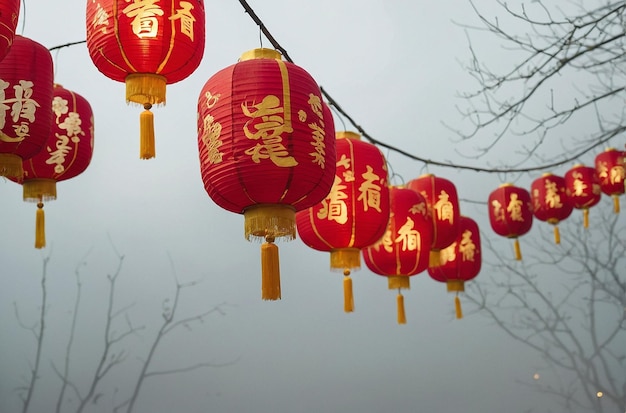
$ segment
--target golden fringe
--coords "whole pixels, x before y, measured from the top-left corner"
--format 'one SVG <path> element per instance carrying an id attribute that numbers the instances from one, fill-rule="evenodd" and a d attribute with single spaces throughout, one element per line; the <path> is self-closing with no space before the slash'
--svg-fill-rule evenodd
<path id="1" fill-rule="evenodd" d="M 349 274 L 345 274 L 343 281 L 344 295 L 344 312 L 348 313 L 354 311 L 354 302 L 353 293 L 352 280 Z"/>
<path id="2" fill-rule="evenodd" d="M 397 320 L 398 324 L 406 324 L 406 317 L 404 303 L 404 299 L 403 295 L 399 293 L 397 296 Z"/>
<path id="3" fill-rule="evenodd" d="M 144 105 L 145 110 L 140 115 L 140 159 L 150 159 L 155 157 L 155 143 L 154 120 L 153 113 L 149 109 L 153 106 L 148 103 Z"/>
<path id="4" fill-rule="evenodd" d="M 40 202 L 37 205 L 36 218 L 35 241 L 35 248 L 40 249 L 46 246 L 45 232 L 45 216 L 43 208 L 44 204 Z"/>
<path id="5" fill-rule="evenodd" d="M 330 252 L 330 266 L 331 270 L 338 270 L 343 271 L 347 269 L 352 270 L 357 270 L 361 268 L 360 251 L 358 248 L 339 248 L 337 249 L 332 249 Z"/>
<path id="6" fill-rule="evenodd" d="M 461 292 L 465 291 L 464 288 L 464 281 L 462 280 L 455 279 L 451 280 L 448 280 L 446 283 L 448 293 L 449 292 Z"/>
<path id="7" fill-rule="evenodd" d="M 16 178 L 20 183 L 23 178 L 24 173 L 23 169 L 22 158 L 18 155 L 6 153 L 0 153 L 0 176 L 11 178 Z"/>
<path id="8" fill-rule="evenodd" d="M 388 290 L 406 289 L 410 289 L 410 277 L 408 276 L 388 276 Z"/>
<path id="9" fill-rule="evenodd" d="M 277 300 L 281 299 L 280 273 L 278 248 L 274 243 L 269 242 L 262 244 L 261 249 L 262 282 L 262 300 Z"/>
<path id="10" fill-rule="evenodd" d="M 38 178 L 25 180 L 22 185 L 23 187 L 23 200 L 29 202 L 37 202 L 54 200 L 57 198 L 56 181 L 52 179 Z"/>
<path id="11" fill-rule="evenodd" d="M 283 238 L 289 240 L 294 240 L 296 235 L 295 216 L 295 210 L 292 206 L 283 204 L 261 204 L 249 208 L 244 211 L 244 224 L 245 238 L 250 241 L 253 238 L 265 239 L 266 237 L 277 238 Z"/>
<path id="12" fill-rule="evenodd" d="M 165 77 L 155 74 L 149 73 L 133 73 L 135 74 L 130 74 L 125 78 L 126 92 L 126 101 L 143 105 L 147 103 L 154 105 L 155 104 L 165 104 L 166 100 L 166 87 L 167 81 Z"/>

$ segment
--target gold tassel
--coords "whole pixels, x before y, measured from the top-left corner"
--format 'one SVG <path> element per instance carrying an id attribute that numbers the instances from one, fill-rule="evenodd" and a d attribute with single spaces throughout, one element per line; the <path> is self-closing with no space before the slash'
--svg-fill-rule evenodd
<path id="1" fill-rule="evenodd" d="M 261 249 L 262 281 L 262 300 L 279 300 L 281 297 L 280 276 L 279 261 L 278 247 L 273 243 L 274 239 L 267 237 L 266 243 L 262 244 Z"/>
<path id="2" fill-rule="evenodd" d="M 43 208 L 44 204 L 40 201 L 37 205 L 36 218 L 36 223 L 35 244 L 35 248 L 40 249 L 46 246 L 45 234 L 45 217 Z"/>
<path id="3" fill-rule="evenodd" d="M 583 225 L 585 229 L 587 229 L 589 225 L 589 210 L 588 208 L 584 208 L 583 211 Z"/>
<path id="4" fill-rule="evenodd" d="M 154 121 L 153 113 L 149 111 L 153 105 L 149 103 L 144 103 L 144 111 L 140 115 L 140 159 L 150 159 L 155 157 L 155 144 Z"/>
<path id="5" fill-rule="evenodd" d="M 430 251 L 429 260 L 429 267 L 434 268 L 439 267 L 441 266 L 440 259 L 440 251 L 438 250 L 432 250 Z"/>
<path id="6" fill-rule="evenodd" d="M 463 317 L 463 316 L 460 299 L 458 295 L 456 295 L 455 298 L 455 306 L 456 318 L 458 319 L 462 319 Z"/>
<path id="7" fill-rule="evenodd" d="M 614 211 L 616 214 L 620 213 L 620 203 L 619 196 L 617 195 L 613 195 Z"/>
<path id="8" fill-rule="evenodd" d="M 410 277 L 408 276 L 388 276 L 388 290 L 410 289 Z"/>
<path id="9" fill-rule="evenodd" d="M 557 225 L 554 225 L 554 232 L 555 244 L 560 244 L 560 233 L 559 229 Z"/>
<path id="10" fill-rule="evenodd" d="M 518 238 L 515 238 L 514 242 L 515 258 L 516 260 L 521 261 L 522 259 L 521 249 L 520 244 Z"/>
<path id="11" fill-rule="evenodd" d="M 398 292 L 397 299 L 397 320 L 398 324 L 406 324 L 406 318 L 404 304 L 404 298 L 402 294 Z"/>
<path id="12" fill-rule="evenodd" d="M 353 295 L 352 280 L 350 276 L 350 270 L 345 270 L 344 273 L 343 285 L 344 291 L 344 312 L 348 313 L 354 311 L 354 302 Z"/>
<path id="13" fill-rule="evenodd" d="M 24 173 L 23 168 L 23 162 L 21 157 L 17 155 L 13 154 L 4 153 L 0 153 L 0 176 L 11 178 L 16 178 L 20 182 L 22 181 Z"/>

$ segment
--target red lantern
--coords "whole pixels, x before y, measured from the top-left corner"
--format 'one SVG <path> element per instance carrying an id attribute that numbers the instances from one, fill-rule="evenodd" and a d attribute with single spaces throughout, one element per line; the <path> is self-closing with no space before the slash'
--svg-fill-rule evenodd
<path id="1" fill-rule="evenodd" d="M 19 15 L 21 0 L 3 0 L 0 4 L 0 60 L 1 62 L 8 52 L 13 42 Z"/>
<path id="2" fill-rule="evenodd" d="M 595 157 L 595 167 L 602 192 L 612 197 L 614 202 L 614 209 L 615 213 L 620 213 L 620 207 L 619 196 L 625 193 L 626 175 L 625 156 L 625 152 L 618 151 L 614 148 L 609 148 Z"/>
<path id="3" fill-rule="evenodd" d="M 521 250 L 518 237 L 523 235 L 530 231 L 533 219 L 532 206 L 529 192 L 523 188 L 517 187 L 510 183 L 506 183 L 501 185 L 489 195 L 488 203 L 490 224 L 495 233 L 502 236 L 514 239 L 514 247 L 516 260 L 522 260 Z"/>
<path id="4" fill-rule="evenodd" d="M 440 258 L 440 262 L 438 266 L 429 266 L 428 271 L 429 275 L 435 280 L 441 282 L 445 282 L 447 286 L 447 291 L 456 293 L 455 300 L 456 318 L 462 318 L 462 313 L 461 304 L 457 293 L 465 291 L 465 282 L 473 279 L 479 274 L 481 267 L 482 260 L 481 243 L 479 229 L 477 223 L 471 218 L 464 216 L 460 216 L 459 220 L 458 235 L 455 241 L 448 247 L 441 251 Z"/>
<path id="5" fill-rule="evenodd" d="M 558 223 L 570 216 L 573 209 L 573 205 L 567 194 L 567 192 L 564 178 L 550 173 L 544 173 L 542 176 L 534 180 L 531 185 L 531 196 L 533 203 L 533 213 L 535 218 L 553 225 L 554 229 L 555 243 L 560 245 L 560 235 L 558 227 Z"/>
<path id="6" fill-rule="evenodd" d="M 84 171 L 90 163 L 93 150 L 94 127 L 92 110 L 88 102 L 81 96 L 58 85 L 54 85 L 52 105 L 52 127 L 44 149 L 28 160 L 24 161 L 23 197 L 24 201 L 38 203 L 35 248 L 43 248 L 45 244 L 45 238 L 43 202 L 56 199 L 56 183 L 65 180 L 75 177 Z"/>
<path id="7" fill-rule="evenodd" d="M 398 324 L 406 324 L 406 319 L 404 308 L 404 298 L 400 290 L 410 288 L 410 277 L 427 269 L 432 235 L 432 224 L 425 199 L 415 191 L 400 187 L 390 187 L 390 216 L 388 226 L 383 238 L 374 244 L 362 250 L 364 260 L 368 268 L 373 272 L 388 278 L 388 289 L 398 289 L 397 302 Z"/>
<path id="8" fill-rule="evenodd" d="M 595 205 L 600 201 L 602 192 L 596 172 L 595 168 L 585 166 L 581 164 L 576 164 L 564 176 L 567 194 L 572 203 L 574 208 L 583 210 L 583 224 L 584 228 L 588 228 L 589 222 L 589 208 Z"/>
<path id="9" fill-rule="evenodd" d="M 126 88 L 126 101 L 142 105 L 145 109 L 140 118 L 140 159 L 149 159 L 155 157 L 153 115 L 149 110 L 154 104 L 166 104 L 166 85 L 181 81 L 193 73 L 200 63 L 203 56 L 205 39 L 205 14 L 203 0 L 93 0 L 87 2 L 86 17 L 87 45 L 91 59 L 100 72 L 114 81 L 125 82 Z"/>
<path id="10" fill-rule="evenodd" d="M 51 55 L 45 47 L 38 43 L 22 36 L 16 35 L 12 46 L 9 52 L 0 64 L 0 102 L 4 102 L 0 107 L 0 175 L 21 180 L 23 175 L 22 161 L 32 157 L 42 149 L 48 137 L 51 125 L 52 113 L 50 109 L 52 100 L 53 78 L 53 67 Z"/>
<path id="11" fill-rule="evenodd" d="M 430 174 L 426 174 L 408 182 L 407 187 L 419 193 L 425 198 L 429 208 L 429 214 L 433 223 L 433 234 L 431 248 L 430 266 L 436 266 L 440 262 L 439 257 L 439 251 L 447 247 L 456 239 L 458 232 L 458 222 L 460 214 L 460 210 L 456 188 L 452 182 L 446 179 Z"/>
<path id="12" fill-rule="evenodd" d="M 198 103 L 198 143 L 202 177 L 206 191 L 215 203 L 226 210 L 245 215 L 245 239 L 257 238 L 265 239 L 262 249 L 262 299 L 276 300 L 281 297 L 277 246 L 273 243 L 276 238 L 295 239 L 295 212 L 320 202 L 328 193 L 332 185 L 335 169 L 335 146 L 334 127 L 330 110 L 323 102 L 319 86 L 305 70 L 289 62 L 284 62 L 277 51 L 266 49 L 256 49 L 243 55 L 239 62 L 220 71 L 208 80 L 201 91 Z"/>
<path id="13" fill-rule="evenodd" d="M 296 215 L 297 228 L 303 243 L 316 250 L 330 252 L 330 270 L 342 271 L 344 275 L 344 311 L 351 313 L 354 309 L 352 289 L 351 271 L 360 269 L 360 250 L 378 241 L 385 233 L 389 218 L 389 193 L 386 162 L 382 153 L 376 146 L 360 140 L 360 136 L 353 132 L 338 132 L 336 143 L 337 158 L 336 165 L 336 173 L 331 191 L 322 202 Z"/>

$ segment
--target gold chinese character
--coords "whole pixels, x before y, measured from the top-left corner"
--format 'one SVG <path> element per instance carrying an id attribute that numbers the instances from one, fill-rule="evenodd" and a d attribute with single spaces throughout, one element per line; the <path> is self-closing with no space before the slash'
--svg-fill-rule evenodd
<path id="1" fill-rule="evenodd" d="M 518 199 L 518 194 L 512 193 L 510 196 L 509 204 L 507 206 L 507 211 L 513 221 L 524 222 L 523 216 L 522 209 L 523 202 Z"/>
<path id="2" fill-rule="evenodd" d="M 219 122 L 215 122 L 214 117 L 210 115 L 206 115 L 203 120 L 203 133 L 201 139 L 207 150 L 207 156 L 204 160 L 205 163 L 216 164 L 223 162 L 223 153 L 221 153 L 219 149 L 223 143 L 219 138 L 221 137 L 222 126 Z"/>
<path id="3" fill-rule="evenodd" d="M 364 211 L 367 211 L 371 207 L 375 209 L 379 212 L 381 212 L 380 205 L 380 193 L 381 187 L 374 182 L 377 181 L 381 178 L 373 172 L 373 168 L 367 164 L 367 171 L 361 175 L 365 180 L 359 187 L 360 194 L 357 200 L 363 202 Z"/>
<path id="4" fill-rule="evenodd" d="M 153 38 L 157 36 L 159 27 L 159 21 L 157 16 L 162 16 L 164 13 L 160 6 L 155 4 L 160 0 L 126 0 L 127 3 L 133 2 L 121 11 L 128 17 L 133 19 L 131 24 L 133 32 L 140 38 Z"/>
<path id="5" fill-rule="evenodd" d="M 447 220 L 452 224 L 454 221 L 454 207 L 449 200 L 449 194 L 445 190 L 441 190 L 439 197 L 438 195 L 439 200 L 433 205 L 434 208 L 437 213 L 437 219 L 441 221 Z"/>
<path id="6" fill-rule="evenodd" d="M 462 261 L 475 261 L 476 246 L 471 238 L 472 232 L 468 230 L 465 230 L 462 235 L 462 239 L 459 245 L 459 251 L 462 255 Z"/>
<path id="7" fill-rule="evenodd" d="M 319 219 L 327 219 L 330 221 L 335 221 L 340 224 L 345 224 L 347 221 L 347 207 L 344 200 L 348 198 L 347 194 L 343 192 L 346 188 L 346 185 L 343 185 L 339 177 L 335 176 L 334 182 L 331 190 L 327 198 L 322 201 L 322 208 L 317 215 Z"/>
<path id="8" fill-rule="evenodd" d="M 185 35 L 189 37 L 194 42 L 194 38 L 193 25 L 196 20 L 190 11 L 193 9 L 193 5 L 186 1 L 182 1 L 178 4 L 181 8 L 177 10 L 175 14 L 170 17 L 170 21 L 171 20 L 181 19 L 181 32 Z"/>
<path id="9" fill-rule="evenodd" d="M 402 251 L 413 251 L 417 250 L 421 248 L 421 240 L 420 233 L 414 229 L 414 221 L 409 217 L 407 217 L 407 221 L 403 225 L 398 231 L 399 236 L 395 240 L 396 243 L 402 242 Z"/>
<path id="10" fill-rule="evenodd" d="M 559 208 L 563 207 L 556 183 L 546 178 L 545 185 L 546 192 L 544 200 L 546 204 L 549 208 Z"/>

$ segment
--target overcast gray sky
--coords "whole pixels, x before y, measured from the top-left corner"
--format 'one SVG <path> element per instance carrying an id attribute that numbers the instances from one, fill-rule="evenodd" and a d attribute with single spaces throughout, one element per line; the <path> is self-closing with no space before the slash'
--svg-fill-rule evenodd
<path id="1" fill-rule="evenodd" d="M 420 412 L 521 412 L 536 408 L 542 399 L 517 384 L 543 367 L 540 359 L 483 318 L 465 301 L 466 318 L 455 321 L 452 295 L 425 273 L 412 277 L 412 289 L 404 294 L 408 324 L 396 325 L 395 292 L 387 290 L 386 280 L 363 267 L 354 277 L 355 313 L 343 313 L 342 275 L 329 272 L 329 254 L 308 249 L 298 240 L 279 243 L 283 300 L 264 303 L 260 297 L 260 246 L 243 238 L 243 217 L 221 210 L 207 197 L 200 178 L 196 129 L 196 100 L 205 81 L 217 71 L 236 62 L 241 53 L 259 46 L 259 30 L 236 0 L 206 1 L 206 48 L 202 64 L 188 79 L 167 87 L 167 106 L 154 109 L 157 158 L 146 162 L 138 159 L 138 108 L 124 103 L 124 85 L 106 78 L 91 64 L 85 44 L 54 51 L 55 81 L 89 99 L 95 115 L 95 153 L 89 169 L 79 177 L 58 184 L 58 199 L 45 204 L 48 247 L 41 251 L 33 248 L 35 205 L 23 202 L 20 185 L 0 179 L 0 412 L 14 412 L 21 406 L 16 388 L 24 384 L 34 352 L 33 336 L 19 326 L 14 314 L 14 302 L 25 324 L 35 323 L 39 304 L 42 257 L 50 256 L 47 343 L 49 349 L 43 355 L 44 372 L 32 412 L 49 412 L 49 400 L 61 384 L 49 366 L 63 354 L 75 290 L 73 270 L 89 251 L 83 271 L 83 300 L 73 374 L 88 379 L 100 341 L 107 274 L 115 270 L 116 258 L 109 241 L 126 257 L 117 298 L 120 307 L 134 302 L 128 317 L 147 328 L 129 339 L 129 361 L 104 384 L 107 394 L 88 411 L 108 411 L 124 394 L 161 320 L 163 301 L 174 296 L 175 276 L 183 282 L 203 280 L 182 296 L 181 314 L 194 314 L 224 302 L 225 316 L 211 316 L 205 323 L 168 338 L 156 356 L 155 369 L 168 369 L 200 362 L 236 362 L 232 365 L 149 379 L 138 399 L 136 412 Z M 455 136 L 440 123 L 459 124 L 456 93 L 475 87 L 458 62 L 469 57 L 465 32 L 453 21 L 476 21 L 467 1 L 250 0 L 250 4 L 296 63 L 307 70 L 373 137 L 426 158 L 467 162 L 452 151 L 470 151 L 473 144 L 452 144 Z M 85 39 L 85 0 L 56 1 L 28 0 L 17 31 L 49 47 Z M 460 198 L 484 201 L 502 177 L 431 168 L 427 169 L 456 182 Z M 395 173 L 394 185 L 425 173 L 425 166 L 384 150 Z M 476 218 L 490 237 L 482 205 L 462 203 L 460 212 Z M 335 118 L 336 130 L 353 129 L 339 118 Z M 491 161 L 502 159 L 503 153 L 493 153 Z"/>

